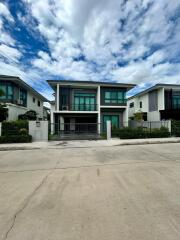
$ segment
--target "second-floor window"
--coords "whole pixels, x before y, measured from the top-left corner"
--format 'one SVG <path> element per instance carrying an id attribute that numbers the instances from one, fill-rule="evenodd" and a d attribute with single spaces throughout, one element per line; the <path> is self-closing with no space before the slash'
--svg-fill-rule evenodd
<path id="1" fill-rule="evenodd" d="M 20 89 L 20 104 L 24 106 L 27 106 L 27 91 L 22 89 Z"/>
<path id="2" fill-rule="evenodd" d="M 76 94 L 75 92 L 74 99 L 74 110 L 79 111 L 95 111 L 96 109 L 96 94 L 94 93 L 81 93 L 77 92 Z"/>
<path id="3" fill-rule="evenodd" d="M 6 83 L 2 82 L 4 83 L 0 83 L 0 88 L 2 92 L 2 96 L 0 96 L 0 99 L 5 100 L 13 100 L 13 87 L 11 83 Z"/>
<path id="4" fill-rule="evenodd" d="M 105 103 L 118 104 L 126 103 L 125 94 L 125 92 L 123 91 L 106 91 L 105 94 Z"/>
<path id="5" fill-rule="evenodd" d="M 172 103 L 173 109 L 180 109 L 180 93 L 178 94 L 174 94 L 172 97 Z"/>

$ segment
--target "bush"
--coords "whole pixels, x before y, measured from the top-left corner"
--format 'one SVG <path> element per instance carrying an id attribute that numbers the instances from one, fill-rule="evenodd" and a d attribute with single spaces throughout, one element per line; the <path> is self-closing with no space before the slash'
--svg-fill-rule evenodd
<path id="1" fill-rule="evenodd" d="M 27 111 L 25 114 L 23 114 L 19 115 L 18 118 L 20 120 L 36 120 L 37 119 L 37 115 L 36 111 L 32 110 Z"/>
<path id="2" fill-rule="evenodd" d="M 172 126 L 171 124 L 172 128 L 172 135 L 178 137 L 180 137 L 180 121 L 174 120 L 172 122 Z"/>
<path id="3" fill-rule="evenodd" d="M 163 127 L 162 127 L 159 129 L 152 129 L 151 131 L 148 129 L 145 130 L 141 127 L 136 128 L 124 127 L 126 128 L 112 130 L 112 137 L 118 137 L 122 139 L 134 139 L 151 138 L 158 138 L 169 137 L 170 135 L 170 134 L 167 128 Z"/>
<path id="4" fill-rule="evenodd" d="M 5 143 L 24 143 L 31 142 L 32 140 L 32 136 L 30 135 L 4 135 L 6 136 L 1 136 L 0 139 L 0 144 Z"/>
<path id="5" fill-rule="evenodd" d="M 16 120 L 18 121 L 3 122 L 2 125 L 2 135 L 17 135 L 21 134 L 21 129 L 25 129 L 26 129 L 26 135 L 28 132 L 28 122 L 24 120 Z M 24 130 L 23 131 L 25 132 Z"/>

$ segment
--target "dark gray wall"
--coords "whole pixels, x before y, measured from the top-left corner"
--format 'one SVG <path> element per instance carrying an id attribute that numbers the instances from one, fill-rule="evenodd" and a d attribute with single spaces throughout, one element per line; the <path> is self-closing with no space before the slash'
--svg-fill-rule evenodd
<path id="1" fill-rule="evenodd" d="M 159 91 L 155 90 L 153 91 L 152 91 L 148 93 L 149 103 L 149 112 L 156 111 L 158 110 L 158 92 Z"/>

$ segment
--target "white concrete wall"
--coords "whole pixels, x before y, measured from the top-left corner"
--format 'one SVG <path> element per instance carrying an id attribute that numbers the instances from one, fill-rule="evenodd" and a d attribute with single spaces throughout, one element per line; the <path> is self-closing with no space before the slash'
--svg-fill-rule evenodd
<path id="1" fill-rule="evenodd" d="M 27 98 L 27 106 L 28 110 L 33 110 L 37 112 L 37 116 L 38 118 L 42 118 L 43 120 L 43 101 L 41 100 L 37 97 L 29 92 L 28 91 Z M 38 106 L 38 101 L 40 101 L 40 106 Z M 33 98 L 35 98 L 35 102 L 33 102 Z"/>
<path id="2" fill-rule="evenodd" d="M 138 112 L 139 111 L 144 112 L 148 112 L 149 110 L 148 94 L 146 94 L 139 97 L 136 97 L 132 99 L 128 100 L 127 105 L 128 103 L 128 117 L 133 117 L 134 113 Z M 134 107 L 131 108 L 129 107 L 130 103 L 131 103 L 134 102 Z M 142 108 L 140 108 L 140 102 L 142 102 Z"/>
<path id="3" fill-rule="evenodd" d="M 133 99 L 128 100 L 128 117 L 132 117 L 134 113 L 139 111 L 146 112 L 147 112 L 147 121 L 159 121 L 160 119 L 160 114 L 159 110 L 164 110 L 165 108 L 164 92 L 164 88 L 160 88 L 159 90 L 158 88 L 158 111 L 149 112 L 149 98 L 148 93 L 145 94 L 141 96 L 133 98 Z M 134 108 L 130 108 L 129 105 L 132 102 L 134 102 Z M 140 108 L 140 102 L 142 102 L 142 108 Z"/>
<path id="4" fill-rule="evenodd" d="M 165 99 L 164 92 L 164 88 L 160 88 L 162 89 L 158 89 L 158 110 L 164 110 L 165 108 Z"/>
<path id="5" fill-rule="evenodd" d="M 48 121 L 38 121 L 40 122 L 34 121 L 29 121 L 29 134 L 32 135 L 32 140 L 35 141 L 48 141 Z"/>
<path id="6" fill-rule="evenodd" d="M 8 116 L 7 121 L 13 121 L 17 120 L 19 115 L 22 114 L 23 114 L 28 111 L 28 109 L 24 107 L 15 105 L 16 104 L 12 104 L 8 103 L 10 104 L 6 104 L 8 109 Z"/>
<path id="7" fill-rule="evenodd" d="M 153 112 L 148 112 L 147 115 L 147 121 L 160 121 L 160 112 L 158 111 L 151 111 Z"/>

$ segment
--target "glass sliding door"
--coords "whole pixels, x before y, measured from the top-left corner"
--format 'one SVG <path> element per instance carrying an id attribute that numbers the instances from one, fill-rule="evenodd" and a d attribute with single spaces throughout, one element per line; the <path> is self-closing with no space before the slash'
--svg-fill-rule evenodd
<path id="1" fill-rule="evenodd" d="M 103 131 L 106 131 L 106 123 L 107 121 L 111 121 L 112 128 L 119 128 L 119 115 L 104 115 L 103 118 Z"/>
<path id="2" fill-rule="evenodd" d="M 94 93 L 75 93 L 74 98 L 74 110 L 77 111 L 95 111 L 96 109 L 96 94 Z"/>

